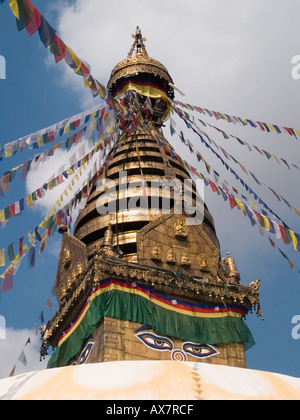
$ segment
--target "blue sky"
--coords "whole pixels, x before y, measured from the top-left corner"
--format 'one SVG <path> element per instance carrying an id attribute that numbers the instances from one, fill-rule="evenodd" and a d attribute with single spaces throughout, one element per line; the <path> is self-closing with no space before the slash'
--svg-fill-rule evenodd
<path id="1" fill-rule="evenodd" d="M 296 29 L 300 6 L 293 0 L 273 2 L 269 0 L 248 2 L 231 0 L 225 3 L 217 0 L 209 2 L 190 0 L 184 2 L 167 0 L 158 8 L 155 2 L 131 0 L 125 4 L 108 1 L 84 0 L 55 2 L 35 0 L 34 4 L 58 32 L 60 36 L 78 55 L 92 66 L 92 72 L 101 83 L 105 84 L 114 65 L 126 57 L 132 42 L 131 35 L 138 24 L 142 28 L 149 54 L 165 64 L 179 89 L 185 92 L 185 98 L 177 94 L 176 99 L 206 108 L 248 118 L 300 129 L 299 112 L 300 81 L 292 78 L 292 57 L 300 53 Z M 247 352 L 248 368 L 271 371 L 300 377 L 300 365 L 298 361 L 300 341 L 292 338 L 292 318 L 300 312 L 300 276 L 297 270 L 291 271 L 287 262 L 269 243 L 238 209 L 233 210 L 210 190 L 205 190 L 205 199 L 214 218 L 223 256 L 229 251 L 235 259 L 244 285 L 261 277 L 261 302 L 265 320 L 258 319 L 255 314 L 249 314 L 247 321 L 257 344 Z M 6 59 L 6 80 L 0 80 L 0 145 L 51 125 L 99 103 L 84 87 L 81 78 L 75 75 L 63 62 L 55 64 L 53 58 L 41 43 L 37 34 L 30 37 L 25 30 L 18 32 L 15 20 L 6 0 L 0 9 L 0 54 Z M 13 290 L 1 295 L 0 312 L 6 319 L 8 331 L 7 340 L 0 340 L 0 377 L 6 377 L 16 363 L 16 373 L 43 368 L 37 356 L 38 340 L 33 337 L 31 349 L 27 345 L 24 351 L 29 361 L 25 368 L 17 360 L 34 326 L 39 324 L 39 315 L 43 309 L 45 322 L 54 314 L 56 302 L 50 291 L 55 280 L 60 238 L 58 234 L 49 240 L 47 250 L 36 258 L 36 268 L 29 269 L 26 257 L 15 277 Z M 273 160 L 268 160 L 230 140 L 225 143 L 221 136 L 212 129 L 208 134 L 253 172 L 299 208 L 299 171 L 280 166 Z M 206 121 L 292 162 L 299 165 L 300 142 L 285 135 L 263 134 L 250 127 L 238 127 L 206 117 Z M 48 203 L 43 206 L 36 206 L 10 221 L 6 227 L 0 230 L 0 250 L 14 241 L 17 250 L 18 238 L 35 229 L 46 213 Z M 269 191 L 252 183 L 246 176 L 245 180 L 294 231 L 300 232 L 299 217 L 283 203 L 279 203 Z M 41 168 L 28 181 L 22 181 L 18 173 L 9 191 L 0 202 L 1 209 L 25 196 L 35 181 L 44 175 L 47 169 Z M 175 120 L 189 139 L 211 164 L 231 185 L 240 190 L 240 186 L 199 141 L 180 121 Z M 33 157 L 37 153 L 28 150 L 0 162 L 1 174 Z M 204 169 L 175 136 L 170 139 L 168 124 L 164 131 L 178 153 L 205 173 Z M 300 270 L 299 253 L 280 241 L 275 241 Z M 51 311 L 44 305 L 49 296 L 55 306 Z"/>

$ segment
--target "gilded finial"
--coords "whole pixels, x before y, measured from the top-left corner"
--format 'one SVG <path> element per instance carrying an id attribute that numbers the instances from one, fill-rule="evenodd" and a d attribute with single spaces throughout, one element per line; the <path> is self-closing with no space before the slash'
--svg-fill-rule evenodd
<path id="1" fill-rule="evenodd" d="M 239 281 L 240 276 L 237 270 L 237 268 L 234 260 L 231 256 L 229 252 L 227 252 L 227 262 L 229 270 L 229 276 L 233 278 L 238 281 Z"/>
<path id="2" fill-rule="evenodd" d="M 115 256 L 113 249 L 113 231 L 111 225 L 111 223 L 109 223 L 105 233 L 103 243 L 101 247 L 103 253 L 108 256 Z"/>
<path id="3" fill-rule="evenodd" d="M 137 48 L 137 57 L 140 56 L 148 57 L 148 54 L 146 50 L 144 42 L 146 42 L 146 38 L 143 38 L 142 36 L 141 29 L 137 26 L 135 35 L 131 35 L 134 39 L 135 40 L 128 54 L 128 58 L 131 58 L 135 48 Z"/>

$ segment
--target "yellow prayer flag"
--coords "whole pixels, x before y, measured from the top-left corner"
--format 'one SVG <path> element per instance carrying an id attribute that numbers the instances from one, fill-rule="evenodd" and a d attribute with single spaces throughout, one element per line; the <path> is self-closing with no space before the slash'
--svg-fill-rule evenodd
<path id="1" fill-rule="evenodd" d="M 51 148 L 51 149 L 53 152 L 60 147 L 63 143 L 64 142 L 61 142 L 59 143 Z"/>
<path id="2" fill-rule="evenodd" d="M 39 227 L 45 229 L 46 227 L 46 220 L 45 219 L 40 223 Z"/>
<path id="3" fill-rule="evenodd" d="M 0 211 L 0 223 L 3 223 L 5 220 L 5 216 L 4 209 Z"/>
<path id="4" fill-rule="evenodd" d="M 33 202 L 32 195 L 30 194 L 26 196 L 26 200 L 27 206 L 28 208 L 32 207 L 33 203 L 34 204 Z"/>
<path id="5" fill-rule="evenodd" d="M 5 266 L 5 249 L 1 249 L 3 250 L 0 250 L 0 265 L 1 267 Z"/>
<path id="6" fill-rule="evenodd" d="M 70 132 L 70 124 L 66 124 L 64 128 L 63 134 L 71 133 Z"/>
<path id="7" fill-rule="evenodd" d="M 218 114 L 222 116 L 222 118 L 228 121 L 228 117 L 224 114 L 219 112 Z"/>
<path id="8" fill-rule="evenodd" d="M 294 232 L 291 230 L 289 230 L 290 235 L 292 239 L 295 251 L 299 251 L 299 246 L 300 244 L 298 244 L 298 241 L 296 237 Z"/>
<path id="9" fill-rule="evenodd" d="M 4 145 L 5 149 L 5 157 L 11 157 L 12 155 L 12 147 L 10 146 L 5 147 Z"/>
<path id="10" fill-rule="evenodd" d="M 272 124 L 268 124 L 268 126 L 271 130 L 272 131 L 277 132 L 275 128 Z"/>
<path id="11" fill-rule="evenodd" d="M 295 129 L 295 131 L 298 135 L 300 138 L 300 130 L 299 129 Z"/>
<path id="12" fill-rule="evenodd" d="M 83 76 L 84 84 L 86 88 L 88 88 L 92 85 L 92 81 L 88 81 L 85 77 L 86 76 Z"/>
<path id="13" fill-rule="evenodd" d="M 44 145 L 44 143 L 43 136 L 37 136 L 37 143 L 39 147 L 45 146 Z"/>
<path id="14" fill-rule="evenodd" d="M 265 225 L 265 227 L 267 231 L 270 231 L 270 222 L 268 218 L 262 214 L 259 215 L 263 218 Z"/>
<path id="15" fill-rule="evenodd" d="M 9 5 L 13 13 L 16 17 L 18 20 L 19 18 L 19 9 L 18 5 L 17 0 L 9 0 Z"/>
<path id="16" fill-rule="evenodd" d="M 243 210 L 244 209 L 244 205 L 243 204 L 240 200 L 235 197 L 235 199 L 234 197 L 236 204 L 237 202 L 238 207 Z"/>
<path id="17" fill-rule="evenodd" d="M 257 208 L 257 205 L 253 202 L 252 201 L 250 202 L 251 206 L 252 206 L 256 208 Z"/>
<path id="18" fill-rule="evenodd" d="M 29 252 L 29 247 L 26 243 L 23 247 L 23 251 L 27 253 Z"/>
<path id="19" fill-rule="evenodd" d="M 273 156 L 279 165 L 281 165 L 281 164 L 277 156 L 273 154 L 272 156 Z"/>
<path id="20" fill-rule="evenodd" d="M 67 48 L 67 49 L 71 56 L 74 62 L 77 67 L 73 69 L 76 73 L 80 70 L 81 66 L 81 61 L 74 52 L 68 45 Z"/>

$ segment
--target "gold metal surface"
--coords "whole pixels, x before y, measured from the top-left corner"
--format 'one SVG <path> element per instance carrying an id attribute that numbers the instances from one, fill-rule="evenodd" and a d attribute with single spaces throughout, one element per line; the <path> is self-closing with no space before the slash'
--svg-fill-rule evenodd
<path id="1" fill-rule="evenodd" d="M 135 41 L 126 59 L 117 64 L 113 69 L 111 73 L 110 79 L 108 83 L 108 89 L 119 79 L 133 74 L 144 73 L 148 73 L 160 76 L 166 80 L 173 85 L 173 81 L 168 72 L 165 66 L 158 61 L 150 57 L 149 56 L 146 50 L 144 42 L 145 38 L 142 37 L 141 33 L 138 27 L 136 33 L 134 37 Z M 137 47 L 137 51 L 136 56 L 132 57 L 135 47 Z"/>

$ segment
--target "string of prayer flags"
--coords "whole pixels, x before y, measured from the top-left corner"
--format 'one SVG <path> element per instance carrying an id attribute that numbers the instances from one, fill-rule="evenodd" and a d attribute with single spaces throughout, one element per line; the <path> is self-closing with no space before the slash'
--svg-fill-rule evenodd
<path id="1" fill-rule="evenodd" d="M 244 118 L 227 114 L 221 112 L 213 111 L 208 109 L 177 101 L 173 102 L 183 108 L 190 110 L 195 110 L 204 115 L 208 115 L 217 119 L 218 120 L 224 120 L 230 123 L 237 124 L 244 126 L 250 126 L 258 129 L 261 131 L 270 133 L 271 132 L 279 134 L 286 134 L 293 137 L 296 139 L 300 138 L 300 129 L 291 128 L 286 126 L 280 126 L 277 124 L 273 124 L 257 121 L 252 120 L 248 118 Z"/>
<path id="2" fill-rule="evenodd" d="M 54 142 L 57 138 L 76 130 L 85 124 L 100 119 L 105 122 L 105 115 L 108 119 L 112 116 L 112 112 L 109 109 L 106 103 L 104 103 L 81 113 L 61 121 L 57 123 L 15 140 L 7 143 L 4 146 L 4 151 L 0 145 L 0 161 L 4 158 L 13 157 L 18 151 L 22 152 L 26 146 L 30 149 L 36 149 L 44 146 L 49 143 Z"/>
<path id="3" fill-rule="evenodd" d="M 278 217 L 264 202 L 245 182 L 223 159 L 215 150 L 204 138 L 204 135 L 210 143 L 214 145 L 217 149 L 221 148 L 204 132 L 197 127 L 193 121 L 192 125 L 190 118 L 187 122 L 186 116 L 182 113 L 180 109 L 174 107 L 175 112 L 184 120 L 188 128 L 192 129 L 200 138 L 201 140 L 206 146 L 221 162 L 236 178 L 242 185 L 246 190 L 253 193 L 255 197 L 257 197 L 262 205 L 275 216 Z M 263 181 L 256 176 L 250 171 L 248 170 L 235 159 L 231 154 L 227 154 L 227 158 L 231 158 L 234 162 L 240 166 L 243 171 L 248 175 L 250 174 L 257 184 L 260 185 L 262 184 L 270 190 L 276 197 L 280 201 L 282 200 L 289 208 L 293 208 L 298 216 L 300 212 L 293 204 L 293 206 L 284 198 L 277 193 L 274 189 L 269 186 Z M 194 125 L 196 126 L 197 130 L 192 126 Z"/>
<path id="4" fill-rule="evenodd" d="M 26 341 L 24 346 L 18 357 L 17 362 L 20 362 L 25 368 L 28 364 L 27 358 L 26 357 L 25 350 L 28 345 L 32 344 L 32 340 L 30 335 Z M 50 298 L 47 298 L 45 305 L 50 311 L 52 310 L 53 306 L 53 305 Z M 44 325 L 44 315 L 43 310 L 42 310 L 38 318 L 40 323 Z M 13 377 L 15 374 L 17 363 L 16 363 L 11 371 L 9 375 L 9 377 Z M 33 336 L 38 336 L 37 325 L 35 325 L 31 333 L 35 335 Z"/>
<path id="5" fill-rule="evenodd" d="M 250 145 L 249 143 L 244 140 L 241 139 L 241 138 L 231 134 L 227 134 L 225 131 L 198 118 L 199 121 L 203 126 L 212 128 L 222 134 L 225 139 L 229 139 L 232 138 L 238 141 L 238 143 L 242 145 L 247 147 L 249 151 L 255 150 L 261 155 L 265 157 L 269 160 L 273 157 L 277 163 L 281 166 L 282 166 L 281 162 L 285 164 L 285 166 L 290 170 L 292 166 L 293 167 L 298 170 L 300 170 L 299 166 L 295 164 L 290 162 L 288 163 L 286 159 L 279 157 L 273 153 L 270 152 L 259 148 L 259 147 L 254 145 Z M 224 151 L 222 150 L 224 155 L 225 155 Z"/>
<path id="6" fill-rule="evenodd" d="M 272 211 L 272 209 L 255 193 L 236 172 L 231 168 L 215 150 L 210 144 L 212 143 L 216 146 L 217 150 L 219 147 L 208 135 L 200 130 L 200 133 L 197 126 L 197 130 L 195 130 L 193 126 L 187 122 L 180 109 L 174 108 L 180 117 L 184 120 L 188 127 L 192 129 L 200 138 L 202 143 L 204 143 L 207 148 L 218 158 L 228 171 L 233 174 L 236 178 L 249 193 L 254 195 L 255 200 L 259 200 L 260 204 L 262 204 L 266 210 L 267 210 L 278 218 L 280 219 L 280 217 Z M 206 165 L 208 172 L 210 172 L 210 168 Z M 203 138 L 206 137 L 207 141 Z"/>
<path id="7" fill-rule="evenodd" d="M 17 20 L 17 26 L 19 31 L 26 27 L 28 33 L 31 35 L 38 31 L 40 39 L 43 44 L 54 56 L 56 63 L 63 59 L 76 74 L 83 77 L 85 87 L 90 88 L 94 96 L 100 95 L 104 100 L 106 93 L 106 89 L 91 75 L 90 66 L 78 57 L 58 36 L 55 31 L 47 21 L 29 0 L 9 0 L 10 7 Z"/>
<path id="8" fill-rule="evenodd" d="M 30 248 L 27 244 L 23 244 L 23 237 L 19 239 L 19 253 L 0 277 L 4 279 L 8 275 L 14 275 L 26 255 L 28 255 L 29 268 L 35 268 L 36 252 L 36 241 L 40 238 L 40 252 L 43 252 L 47 244 L 48 237 L 57 230 L 55 222 L 62 219 L 66 220 L 67 215 L 71 219 L 71 209 L 76 207 L 77 203 L 81 201 L 82 193 L 86 186 L 86 182 L 94 182 L 99 174 L 96 161 L 93 168 L 94 173 L 90 172 L 87 179 L 84 181 L 82 190 L 78 191 L 72 199 L 65 205 L 63 209 L 59 210 L 60 216 L 58 219 L 56 212 L 56 205 L 61 205 L 61 201 L 57 200 L 56 203 L 43 220 L 34 230 L 34 233 L 28 232 L 27 236 L 31 246 Z M 70 182 L 67 188 L 71 190 L 74 185 L 74 179 L 79 180 L 79 176 L 83 174 L 81 168 L 79 168 L 79 175 L 76 173 Z M 101 141 L 94 147 L 93 151 L 101 150 L 102 154 L 105 154 L 105 149 L 100 148 Z M 4 257 L 3 263 L 5 266 L 5 249 L 0 252 L 0 257 L 2 253 Z M 39 231 L 40 228 L 46 231 L 41 235 Z M 20 254 L 20 247 L 22 243 L 22 251 Z M 11 279 L 8 276 L 6 283 Z M 12 249 L 13 242 L 10 247 Z M 111 141 L 109 145 L 112 145 Z"/>
<path id="9" fill-rule="evenodd" d="M 298 252 L 300 251 L 300 234 L 297 233 L 286 227 L 286 225 L 282 225 L 270 219 L 263 214 L 258 213 L 255 209 L 253 209 L 248 206 L 243 202 L 238 199 L 232 194 L 230 194 L 223 190 L 219 185 L 208 179 L 200 172 L 182 158 L 178 159 L 179 157 L 171 146 L 167 146 L 170 150 L 170 154 L 174 160 L 184 162 L 185 166 L 194 174 L 204 181 L 205 185 L 211 187 L 212 191 L 223 197 L 228 197 L 223 201 L 228 201 L 231 208 L 232 209 L 236 207 L 244 211 L 251 221 L 255 217 L 259 223 L 259 225 L 267 231 L 271 233 L 277 234 L 276 237 L 277 239 L 281 238 L 285 244 L 289 244 L 293 241 L 294 250 Z"/>
<path id="10" fill-rule="evenodd" d="M 0 223 L 10 219 L 13 217 L 17 216 L 20 212 L 26 208 L 28 209 L 33 207 L 36 200 L 43 198 L 46 192 L 52 190 L 63 183 L 68 179 L 69 175 L 73 174 L 79 168 L 84 164 L 89 162 L 92 155 L 100 150 L 103 150 L 102 142 L 102 138 L 93 149 L 89 151 L 86 155 L 82 157 L 61 173 L 50 181 L 45 183 L 33 192 L 26 195 L 28 196 L 21 199 L 2 210 L 0 210 Z"/>

